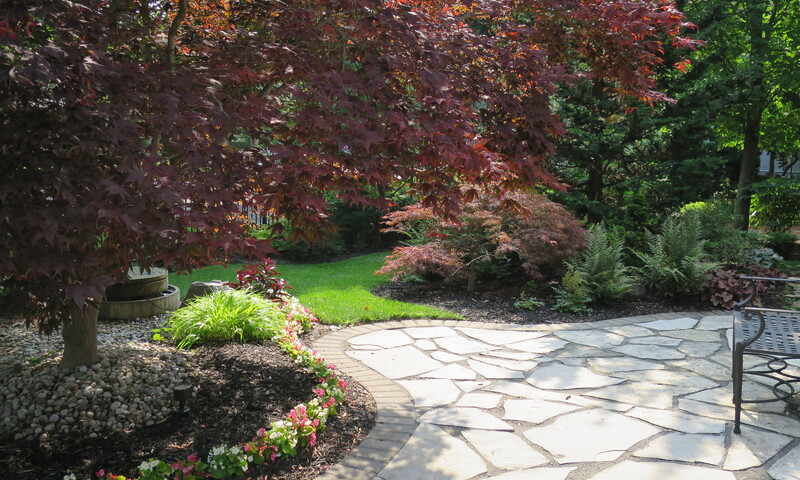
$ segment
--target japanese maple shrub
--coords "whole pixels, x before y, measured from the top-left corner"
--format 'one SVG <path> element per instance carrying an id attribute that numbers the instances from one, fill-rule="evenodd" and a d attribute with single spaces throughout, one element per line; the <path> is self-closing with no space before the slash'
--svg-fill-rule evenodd
<path id="1" fill-rule="evenodd" d="M 387 214 L 385 218 L 386 231 L 405 233 L 412 244 L 396 247 L 378 273 L 394 273 L 394 280 L 415 275 L 425 278 L 468 278 L 468 290 L 473 291 L 479 269 L 491 269 L 505 273 L 519 272 L 535 280 L 542 280 L 548 274 L 559 270 L 562 263 L 584 244 L 585 232 L 579 222 L 565 208 L 542 195 L 529 192 L 509 193 L 503 198 L 486 194 L 477 194 L 464 204 L 458 217 L 452 220 L 434 214 L 432 210 L 420 204 L 411 205 L 399 211 Z"/>

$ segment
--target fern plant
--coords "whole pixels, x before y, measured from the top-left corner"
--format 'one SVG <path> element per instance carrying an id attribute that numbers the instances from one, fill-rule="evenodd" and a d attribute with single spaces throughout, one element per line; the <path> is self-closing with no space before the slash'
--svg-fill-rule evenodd
<path id="1" fill-rule="evenodd" d="M 609 231 L 602 225 L 596 224 L 588 228 L 585 249 L 567 263 L 569 270 L 578 273 L 582 281 L 582 286 L 593 301 L 607 302 L 619 299 L 630 291 L 633 279 L 628 275 L 629 269 L 623 262 L 623 239 L 617 232 Z"/>
<path id="2" fill-rule="evenodd" d="M 588 305 L 592 299 L 585 287 L 581 273 L 574 271 L 568 271 L 562 278 L 562 287 L 556 290 L 556 302 L 552 309 L 564 313 L 574 313 L 579 314 L 592 312 L 592 310 Z"/>
<path id="3" fill-rule="evenodd" d="M 704 261 L 704 245 L 705 241 L 701 239 L 700 224 L 696 216 L 691 215 L 680 218 L 670 217 L 663 223 L 661 235 L 649 235 L 647 247 L 649 252 L 634 252 L 643 265 L 637 270 L 646 286 L 666 296 L 670 296 L 683 292 L 695 292 L 707 282 L 706 273 L 716 268 L 719 264 Z"/>

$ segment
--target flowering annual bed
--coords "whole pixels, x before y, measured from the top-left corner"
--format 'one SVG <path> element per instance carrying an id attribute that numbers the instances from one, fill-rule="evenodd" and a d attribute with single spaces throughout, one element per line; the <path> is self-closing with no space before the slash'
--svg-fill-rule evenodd
<path id="1" fill-rule="evenodd" d="M 210 451 L 204 463 L 197 454 L 188 455 L 185 460 L 173 463 L 155 459 L 147 460 L 138 466 L 139 475 L 129 478 L 100 470 L 96 474 L 99 480 L 196 480 L 210 478 L 221 479 L 243 474 L 252 465 L 258 465 L 273 461 L 280 456 L 294 456 L 300 447 L 313 447 L 317 441 L 317 433 L 323 430 L 329 416 L 337 413 L 336 405 L 344 399 L 347 383 L 339 379 L 335 367 L 327 364 L 319 354 L 305 345 L 299 338 L 300 334 L 309 330 L 316 318 L 292 296 L 283 295 L 281 310 L 286 312 L 287 320 L 279 335 L 273 339 L 289 355 L 298 363 L 310 369 L 320 382 L 314 390 L 316 397 L 307 403 L 298 405 L 290 411 L 285 419 L 273 423 L 270 429 L 260 428 L 252 440 L 232 446 L 217 446 Z M 63 480 L 75 480 L 75 474 L 67 474 Z"/>

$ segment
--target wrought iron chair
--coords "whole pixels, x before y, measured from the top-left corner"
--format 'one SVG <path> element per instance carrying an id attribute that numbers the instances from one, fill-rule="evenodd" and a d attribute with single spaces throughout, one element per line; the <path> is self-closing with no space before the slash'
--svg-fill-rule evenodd
<path id="1" fill-rule="evenodd" d="M 762 403 L 782 400 L 794 405 L 800 405 L 800 398 L 793 398 L 797 392 L 795 384 L 800 384 L 800 377 L 786 371 L 789 365 L 785 360 L 792 359 L 800 359 L 800 311 L 766 308 L 751 306 L 756 293 L 756 282 L 765 281 L 788 283 L 800 282 L 800 279 L 790 279 L 755 277 L 741 277 L 750 283 L 751 293 L 746 299 L 734 306 L 733 311 L 734 322 L 733 335 L 733 398 L 735 409 L 735 420 L 734 433 L 740 433 L 740 420 L 742 403 Z M 744 374 L 763 376 L 775 381 L 772 387 L 775 399 L 744 400 L 742 394 Z M 763 358 L 764 362 L 744 371 L 744 355 L 752 355 Z"/>

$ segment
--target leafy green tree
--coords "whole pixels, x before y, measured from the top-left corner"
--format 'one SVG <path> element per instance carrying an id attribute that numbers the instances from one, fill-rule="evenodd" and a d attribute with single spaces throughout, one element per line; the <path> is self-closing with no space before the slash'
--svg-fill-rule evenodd
<path id="1" fill-rule="evenodd" d="M 756 180 L 761 150 L 791 153 L 800 149 L 800 139 L 796 134 L 800 119 L 800 102 L 796 92 L 800 90 L 800 77 L 797 73 L 800 68 L 800 2 L 796 0 L 774 0 L 752 1 L 728 0 L 686 1 L 684 8 L 689 19 L 701 27 L 697 36 L 707 42 L 706 47 L 695 52 L 692 67 L 699 70 L 699 88 L 709 99 L 723 107 L 715 109 L 719 116 L 715 124 L 716 139 L 721 146 L 735 148 L 740 154 L 737 189 L 734 214 L 738 228 L 746 229 L 748 225 L 752 188 Z"/>

